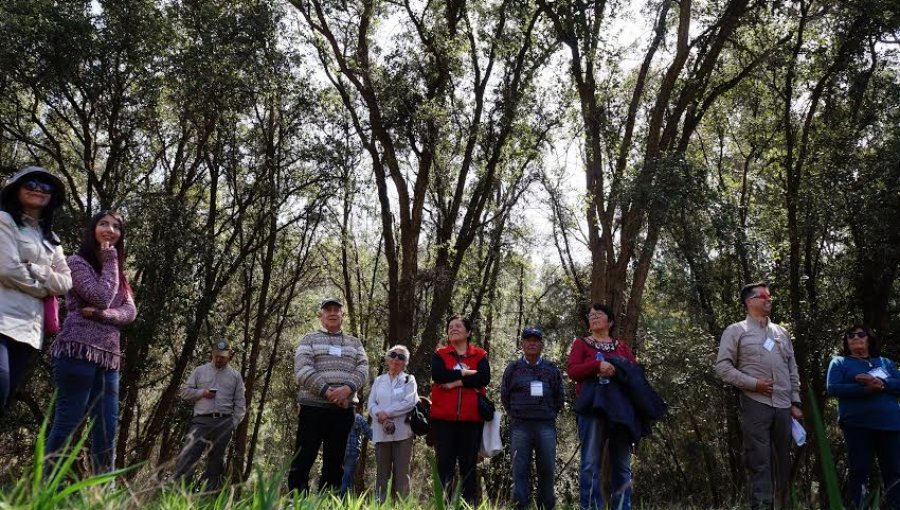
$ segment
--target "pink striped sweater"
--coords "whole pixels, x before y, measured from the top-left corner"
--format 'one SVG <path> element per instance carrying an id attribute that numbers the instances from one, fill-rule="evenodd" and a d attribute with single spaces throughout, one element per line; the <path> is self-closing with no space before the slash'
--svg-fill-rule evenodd
<path id="1" fill-rule="evenodd" d="M 72 276 L 72 288 L 66 295 L 66 316 L 61 330 L 49 351 L 51 357 L 68 357 L 92 362 L 110 370 L 118 370 L 120 365 L 120 329 L 134 321 L 136 314 L 136 309 L 132 296 L 120 284 L 117 253 L 114 247 L 99 253 L 103 268 L 98 275 L 88 262 L 78 254 L 70 256 L 67 260 Z M 81 314 L 84 307 L 95 307 L 99 311 L 96 317 L 86 318 Z"/>

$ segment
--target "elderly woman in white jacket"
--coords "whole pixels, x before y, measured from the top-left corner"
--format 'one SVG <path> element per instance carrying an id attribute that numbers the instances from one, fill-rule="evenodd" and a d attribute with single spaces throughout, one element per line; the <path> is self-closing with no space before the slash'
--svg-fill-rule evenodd
<path id="1" fill-rule="evenodd" d="M 418 393 L 415 378 L 405 372 L 410 355 L 409 351 L 404 345 L 395 345 L 388 350 L 385 356 L 387 371 L 375 379 L 371 388 L 368 401 L 368 410 L 373 419 L 373 440 L 375 444 L 376 462 L 376 497 L 379 502 L 385 502 L 387 495 L 387 488 L 391 479 L 392 496 L 405 498 L 409 492 L 409 473 L 414 435 L 406 419 L 408 414 L 417 405 Z"/>
<path id="2" fill-rule="evenodd" d="M 45 334 L 45 301 L 65 294 L 72 286 L 70 272 L 59 239 L 52 231 L 54 212 L 63 204 L 65 188 L 61 180 L 42 167 L 27 167 L 10 177 L 0 192 L 0 416 L 5 411 L 15 390 L 22 382 L 42 345 Z M 56 306 L 47 306 L 46 309 L 56 313 Z"/>

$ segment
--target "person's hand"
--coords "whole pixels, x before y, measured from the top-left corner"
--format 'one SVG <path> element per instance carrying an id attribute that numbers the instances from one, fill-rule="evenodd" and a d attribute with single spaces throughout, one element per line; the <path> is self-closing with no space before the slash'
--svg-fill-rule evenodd
<path id="1" fill-rule="evenodd" d="M 376 413 L 376 418 L 379 423 L 382 423 L 389 418 L 386 412 L 382 411 L 380 411 Z"/>
<path id="2" fill-rule="evenodd" d="M 341 407 L 345 407 L 344 399 L 340 398 L 338 393 L 336 392 L 336 388 L 329 388 L 325 394 L 326 399 L 332 404 Z"/>
<path id="3" fill-rule="evenodd" d="M 465 377 L 477 375 L 477 370 L 469 369 L 461 369 L 462 376 Z"/>
<path id="4" fill-rule="evenodd" d="M 94 314 L 98 311 L 95 307 L 85 307 L 81 309 L 82 316 L 85 318 L 89 318 L 90 319 L 94 318 Z"/>
<path id="5" fill-rule="evenodd" d="M 769 396 L 773 395 L 774 387 L 774 380 L 767 378 L 760 378 L 762 379 L 757 379 L 755 391 L 764 395 Z"/>
<path id="6" fill-rule="evenodd" d="M 101 252 L 102 251 L 111 250 L 114 246 L 114 245 L 108 241 L 104 240 L 99 243 Z"/>
<path id="7" fill-rule="evenodd" d="M 340 399 L 345 400 L 349 399 L 352 393 L 352 389 L 349 386 L 343 385 L 334 389 L 335 392 Z"/>
<path id="8" fill-rule="evenodd" d="M 326 393 L 326 398 L 333 404 L 343 408 L 347 408 L 349 404 L 349 398 L 352 393 L 351 387 L 344 385 L 338 387 L 330 388 Z"/>
<path id="9" fill-rule="evenodd" d="M 885 384 L 883 380 L 876 377 L 872 377 L 870 381 L 866 382 L 865 386 L 867 391 L 874 392 L 879 392 L 885 390 Z"/>
<path id="10" fill-rule="evenodd" d="M 604 377 L 609 378 L 614 376 L 616 372 L 615 366 L 610 363 L 605 361 L 601 361 L 598 372 L 600 376 Z"/>
<path id="11" fill-rule="evenodd" d="M 205 389 L 201 398 L 214 399 L 216 395 L 216 392 L 211 390 L 212 389 Z"/>
<path id="12" fill-rule="evenodd" d="M 790 413 L 792 417 L 793 418 L 797 420 L 802 420 L 803 418 L 803 413 L 801 409 L 797 407 L 792 405 L 790 408 Z"/>
<path id="13" fill-rule="evenodd" d="M 855 376 L 854 378 L 859 384 L 867 385 L 877 378 L 869 374 L 866 373 L 862 373 Z"/>
<path id="14" fill-rule="evenodd" d="M 441 387 L 448 390 L 456 388 L 462 386 L 462 380 L 457 380 L 450 382 L 441 384 Z"/>

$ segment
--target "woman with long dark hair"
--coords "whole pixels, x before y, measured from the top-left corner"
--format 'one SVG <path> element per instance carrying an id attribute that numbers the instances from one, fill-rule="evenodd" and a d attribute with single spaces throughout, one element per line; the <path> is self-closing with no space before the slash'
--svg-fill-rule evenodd
<path id="1" fill-rule="evenodd" d="M 52 452 L 60 451 L 87 414 L 94 420 L 91 434 L 91 451 L 92 465 L 95 472 L 104 472 L 113 469 L 115 457 L 115 437 L 117 428 L 120 355 L 120 329 L 135 321 L 136 310 L 131 289 L 124 271 L 126 254 L 124 221 L 120 215 L 111 211 L 104 211 L 94 215 L 84 232 L 79 251 L 67 259 L 72 275 L 73 286 L 66 296 L 67 315 L 61 331 L 50 350 L 57 394 L 53 425 L 48 438 L 48 450 Z"/>
<path id="2" fill-rule="evenodd" d="M 855 324 L 846 329 L 842 337 L 842 355 L 834 357 L 830 364 L 827 375 L 827 393 L 838 398 L 838 421 L 844 435 L 847 452 L 849 479 L 846 487 L 850 508 L 875 508 L 879 506 L 877 501 L 867 502 L 867 493 L 873 460 L 877 457 L 884 485 L 881 491 L 889 509 L 900 510 L 900 427 L 900 373 L 892 360 L 881 356 L 877 339 L 870 328 L 862 324 Z"/>
<path id="3" fill-rule="evenodd" d="M 45 313 L 57 313 L 55 297 L 65 294 L 71 286 L 70 272 L 59 239 L 52 231 L 54 213 L 64 202 L 64 187 L 62 181 L 44 168 L 30 165 L 8 179 L 0 194 L 0 415 L 6 410 L 17 387 L 21 385 L 43 343 L 43 338 L 48 334 L 47 321 L 58 321 L 58 317 L 45 317 Z"/>

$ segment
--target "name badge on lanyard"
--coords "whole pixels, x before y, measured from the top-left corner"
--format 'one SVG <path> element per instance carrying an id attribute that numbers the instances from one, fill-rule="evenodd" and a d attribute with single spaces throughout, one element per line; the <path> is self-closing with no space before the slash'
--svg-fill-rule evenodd
<path id="1" fill-rule="evenodd" d="M 771 352 L 773 349 L 775 345 L 775 341 L 770 337 L 771 338 L 767 338 L 763 346 L 767 351 Z"/>
<path id="2" fill-rule="evenodd" d="M 881 367 L 876 367 L 867 372 L 872 376 L 883 380 L 888 378 L 889 374 Z"/>
<path id="3" fill-rule="evenodd" d="M 402 395 L 404 392 L 404 388 L 402 387 L 398 387 L 393 389 L 393 393 L 396 395 Z"/>
<path id="4" fill-rule="evenodd" d="M 532 381 L 530 385 L 530 395 L 534 397 L 543 397 L 543 385 L 542 381 Z"/>
<path id="5" fill-rule="evenodd" d="M 342 356 L 342 347 L 340 346 L 335 346 L 331 345 L 333 346 L 329 346 L 328 353 L 329 355 L 334 356 L 338 356 L 338 357 Z"/>

